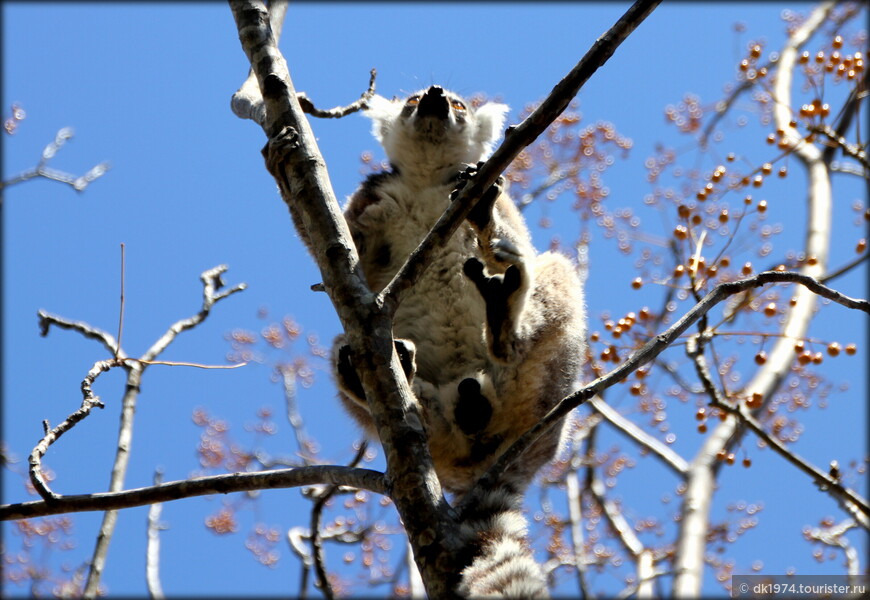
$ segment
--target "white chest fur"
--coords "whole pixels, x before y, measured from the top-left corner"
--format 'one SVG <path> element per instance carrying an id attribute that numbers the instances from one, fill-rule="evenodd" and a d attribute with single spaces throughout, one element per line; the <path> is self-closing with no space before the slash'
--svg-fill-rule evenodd
<path id="1" fill-rule="evenodd" d="M 477 239 L 465 222 L 440 251 L 437 257 L 414 287 L 404 297 L 394 319 L 394 337 L 412 339 L 417 347 L 417 373 L 424 379 L 436 385 L 452 380 L 464 373 L 482 368 L 487 360 L 484 332 L 486 315 L 484 301 L 462 270 L 465 261 L 472 256 L 480 257 Z M 373 290 L 380 290 L 385 286 L 447 207 L 452 185 L 444 185 L 415 190 L 398 180 L 386 181 L 377 192 L 378 199 L 360 215 L 356 223 L 365 240 L 361 253 L 367 280 Z"/>

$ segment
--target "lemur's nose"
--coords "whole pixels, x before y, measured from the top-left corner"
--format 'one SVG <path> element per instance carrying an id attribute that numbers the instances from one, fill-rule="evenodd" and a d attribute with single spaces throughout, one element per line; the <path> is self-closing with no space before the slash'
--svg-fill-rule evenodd
<path id="1" fill-rule="evenodd" d="M 442 87 L 438 86 L 431 86 L 422 97 L 417 107 L 417 115 L 421 117 L 424 116 L 432 116 L 440 119 L 444 119 L 448 116 L 449 106 Z"/>

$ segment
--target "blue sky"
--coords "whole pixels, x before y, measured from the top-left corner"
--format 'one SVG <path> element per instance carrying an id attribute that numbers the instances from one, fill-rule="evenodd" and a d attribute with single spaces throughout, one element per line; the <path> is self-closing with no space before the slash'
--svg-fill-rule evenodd
<path id="1" fill-rule="evenodd" d="M 162 358 L 220 365 L 229 349 L 224 334 L 236 328 L 260 330 L 257 310 L 265 306 L 276 320 L 289 314 L 328 346 L 339 326 L 327 296 L 309 291 L 320 277 L 298 240 L 259 152 L 265 141 L 261 129 L 232 115 L 228 101 L 248 73 L 230 10 L 225 3 L 91 4 L 3 3 L 3 117 L 15 101 L 28 112 L 16 135 L 3 138 L 3 177 L 31 167 L 60 127 L 73 127 L 76 135 L 50 164 L 78 174 L 107 159 L 113 168 L 82 195 L 53 182 L 37 181 L 9 188 L 3 201 L 3 441 L 23 461 L 41 435 L 43 418 L 56 424 L 80 404 L 79 383 L 95 361 L 106 357 L 101 347 L 73 333 L 55 330 L 45 339 L 38 336 L 36 313 L 39 308 L 115 332 L 118 318 L 119 243 L 126 244 L 126 312 L 124 346 L 129 355 L 142 354 L 172 322 L 196 313 L 201 300 L 200 272 L 221 263 L 228 263 L 227 283 L 247 282 L 249 289 L 219 304 L 205 324 L 179 337 Z M 624 3 L 338 4 L 291 3 L 282 44 L 295 85 L 323 108 L 349 103 L 365 89 L 371 67 L 378 68 L 377 91 L 392 97 L 438 82 L 463 94 L 482 92 L 499 97 L 517 111 L 544 96 L 627 7 Z M 642 163 L 657 143 L 688 145 L 663 123 L 665 107 L 693 91 L 707 103 L 719 99 L 750 39 L 765 38 L 771 51 L 783 41 L 782 10 L 807 10 L 807 3 L 676 3 L 659 7 L 579 95 L 584 122 L 608 121 L 635 143 L 629 159 L 606 171 L 612 206 L 633 206 L 654 229 L 667 220 L 642 209 L 642 199 L 650 190 Z M 267 367 L 252 366 L 227 372 L 153 366 L 146 374 L 138 407 L 128 488 L 150 484 L 155 467 L 163 468 L 167 480 L 184 478 L 199 467 L 194 452 L 200 433 L 189 416 L 199 406 L 231 423 L 240 441 L 251 438 L 242 428 L 262 405 L 282 411 L 281 388 L 270 381 Z M 243 515 L 239 535 L 217 538 L 205 529 L 202 519 L 220 506 L 221 498 L 185 500 L 163 507 L 163 590 L 174 595 L 296 593 L 299 566 L 284 547 L 277 569 L 260 567 L 242 546 L 249 524 L 257 520 L 282 528 L 307 523 L 306 506 L 295 489 L 262 493 L 256 508 Z M 754 451 L 755 469 L 725 470 L 717 503 L 720 514 L 731 501 L 765 502 L 761 525 L 731 551 L 746 567 L 767 539 L 782 539 L 781 551 L 767 558 L 765 572 L 825 573 L 801 539 L 800 528 L 828 514 L 841 518 L 834 503 L 774 456 Z M 833 395 L 826 412 L 815 411 L 797 451 L 821 465 L 866 455 L 866 318 L 827 306 L 813 331 L 822 338 L 859 343 L 860 355 L 829 362 L 832 382 L 849 381 L 849 391 Z M 108 404 L 51 448 L 46 461 L 58 475 L 54 488 L 65 494 L 105 489 L 112 458 L 123 379 L 114 371 L 99 378 L 96 391 Z M 660 297 L 660 291 L 630 292 L 632 260 L 596 236 L 587 291 L 590 316 L 619 315 Z M 360 180 L 360 152 L 377 149 L 365 119 L 357 116 L 312 122 L 338 198 L 349 196 Z M 315 363 L 317 383 L 298 397 L 301 410 L 326 459 L 346 462 L 357 431 L 341 412 L 323 363 Z M 110 593 L 144 595 L 145 507 L 122 513 L 103 579 Z M 783 223 L 785 241 L 803 234 L 802 178 L 792 176 L 771 192 L 770 223 Z M 648 478 L 667 477 L 642 466 L 621 480 L 618 490 L 633 516 L 643 515 L 673 483 L 651 489 Z M 846 238 L 859 237 L 849 205 L 864 193 L 854 182 L 842 181 L 835 211 Z M 64 559 L 75 564 L 89 554 L 100 515 L 76 515 L 77 548 Z M 554 230 L 533 232 L 540 249 L 554 232 L 569 240 L 576 234 L 576 218 L 558 205 L 547 209 L 558 225 Z M 837 281 L 835 286 L 853 297 L 866 294 L 866 267 Z M 25 500 L 19 476 L 5 472 L 3 501 Z M 281 435 L 269 441 L 275 453 L 291 447 L 288 429 L 280 419 Z M 762 135 L 757 128 L 731 132 L 734 147 Z M 852 258 L 852 242 L 835 248 L 832 266 Z M 767 150 L 757 144 L 751 159 L 761 163 Z M 733 32 L 737 21 L 747 24 L 746 34 Z M 709 575 L 705 591 L 720 591 Z M 18 543 L 4 527 L 4 543 Z M 343 549 L 330 554 L 336 564 Z"/>

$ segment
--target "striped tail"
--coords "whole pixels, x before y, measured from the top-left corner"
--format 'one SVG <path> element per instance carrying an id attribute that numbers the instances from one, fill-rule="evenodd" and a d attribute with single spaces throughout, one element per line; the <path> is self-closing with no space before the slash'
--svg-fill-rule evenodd
<path id="1" fill-rule="evenodd" d="M 546 578 L 540 566 L 535 560 L 526 538 L 527 524 L 521 510 L 523 494 L 508 483 L 493 489 L 481 491 L 477 489 L 471 490 L 472 498 L 463 499 L 466 508 L 463 512 L 462 534 L 470 543 L 475 555 L 470 565 L 462 571 L 458 592 L 466 598 L 549 598 Z"/>

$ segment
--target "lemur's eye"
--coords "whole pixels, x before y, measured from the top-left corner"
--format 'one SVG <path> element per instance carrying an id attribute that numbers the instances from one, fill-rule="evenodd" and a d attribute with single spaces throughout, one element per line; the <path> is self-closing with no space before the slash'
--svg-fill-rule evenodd
<path id="1" fill-rule="evenodd" d="M 454 109 L 458 111 L 464 111 L 467 109 L 466 108 L 465 104 L 458 100 L 453 100 L 452 99 L 451 104 Z"/>
<path id="2" fill-rule="evenodd" d="M 406 102 L 407 105 L 416 105 L 418 104 L 420 100 L 420 96 L 419 95 L 415 95 L 408 98 Z"/>

